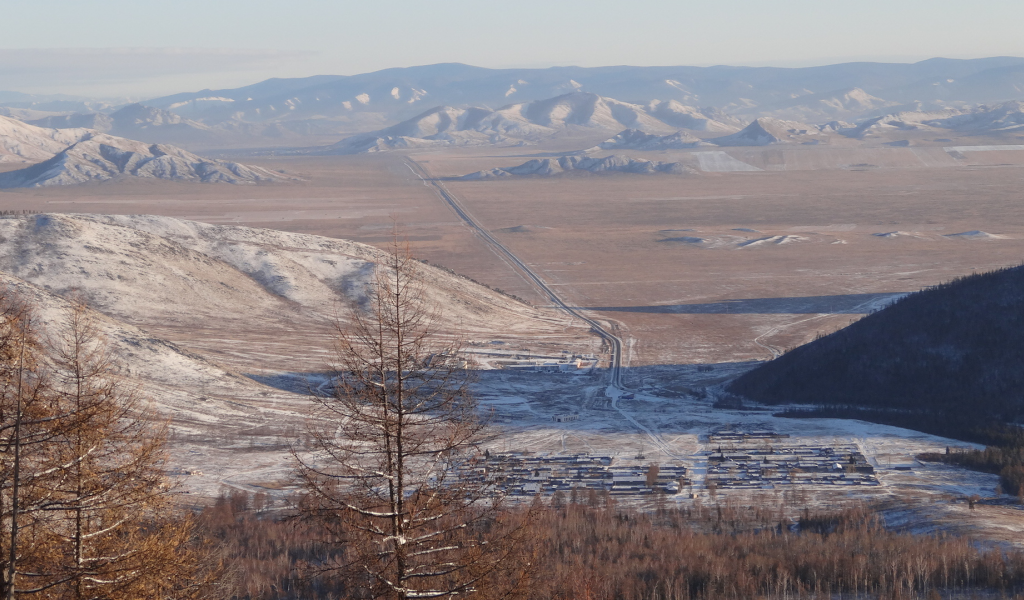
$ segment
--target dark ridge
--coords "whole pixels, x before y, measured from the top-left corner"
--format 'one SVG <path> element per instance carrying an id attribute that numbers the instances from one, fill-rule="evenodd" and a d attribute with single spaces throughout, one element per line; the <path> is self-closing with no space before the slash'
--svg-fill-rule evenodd
<path id="1" fill-rule="evenodd" d="M 789 416 L 827 416 L 865 419 L 988 444 L 984 431 L 998 424 L 1020 423 L 1024 417 L 1024 265 L 965 277 L 906 296 L 887 308 L 870 315 L 841 330 L 797 348 L 739 377 L 727 388 L 731 392 L 765 404 L 809 404 L 809 411 L 790 411 Z"/>

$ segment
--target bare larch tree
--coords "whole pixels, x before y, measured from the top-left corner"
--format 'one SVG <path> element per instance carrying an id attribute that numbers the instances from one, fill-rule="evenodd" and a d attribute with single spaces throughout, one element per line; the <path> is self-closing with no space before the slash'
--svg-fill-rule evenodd
<path id="1" fill-rule="evenodd" d="M 507 511 L 495 482 L 484 477 L 468 477 L 466 468 L 481 451 L 479 445 L 488 439 L 488 429 L 469 390 L 456 338 L 439 331 L 439 309 L 427 300 L 420 265 L 395 243 L 386 258 L 378 263 L 364 303 L 352 306 L 350 322 L 337 321 L 336 352 L 329 383 L 312 395 L 316 407 L 310 421 L 311 452 L 297 453 L 298 475 L 308 492 L 302 506 L 305 515 L 321 524 L 338 549 L 337 559 L 325 567 L 347 581 L 352 594 L 389 598 L 506 597 L 521 589 L 529 570 L 522 543 L 524 511 Z"/>
<path id="2" fill-rule="evenodd" d="M 147 408 L 143 396 L 122 376 L 118 358 L 83 304 L 73 303 L 38 331 L 29 305 L 0 289 L 0 570 L 0 592 L 6 598 L 53 598 L 83 600 L 142 598 L 194 598 L 210 593 L 218 570 L 208 568 L 206 547 L 197 541 L 192 517 L 174 508 L 165 472 L 163 426 Z"/>

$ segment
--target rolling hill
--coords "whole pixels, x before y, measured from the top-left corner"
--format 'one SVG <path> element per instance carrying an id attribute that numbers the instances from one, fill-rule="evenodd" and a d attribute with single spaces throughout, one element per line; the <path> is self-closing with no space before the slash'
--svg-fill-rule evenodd
<path id="1" fill-rule="evenodd" d="M 31 126 L 12 118 L 0 116 L 0 163 L 28 163 L 48 159 L 69 146 L 92 134 L 85 129 L 50 129 Z"/>
<path id="2" fill-rule="evenodd" d="M 817 414 L 858 418 L 958 437 L 969 437 L 971 430 L 994 423 L 1018 423 L 1024 415 L 1024 338 L 1024 266 L 965 277 L 913 294 L 841 330 L 794 349 L 736 379 L 728 388 L 732 392 L 767 405 L 800 404 L 818 407 Z"/>
<path id="3" fill-rule="evenodd" d="M 804 94 L 783 102 L 760 107 L 761 114 L 776 118 L 809 122 L 825 122 L 833 120 L 858 119 L 879 111 L 889 110 L 900 103 L 876 97 L 859 88 L 820 93 Z"/>
<path id="4" fill-rule="evenodd" d="M 991 106 L 983 106 L 976 109 L 948 116 L 943 114 L 936 118 L 930 118 L 924 121 L 925 124 L 962 133 L 977 134 L 1015 132 L 1024 131 L 1024 101 L 1013 101 Z"/>
<path id="5" fill-rule="evenodd" d="M 357 153 L 416 147 L 495 144 L 502 145 L 519 145 L 536 142 L 559 132 L 571 129 L 619 131 L 624 127 L 654 132 L 668 133 L 678 129 L 648 110 L 647 106 L 629 103 L 584 92 L 572 93 L 528 103 L 512 104 L 496 110 L 481 108 L 464 109 L 445 106 L 435 108 L 388 128 L 347 138 L 326 150 L 327 153 Z M 705 131 L 730 130 L 729 126 L 719 123 L 712 127 L 706 118 L 702 121 L 692 120 Z M 656 114 L 665 115 L 670 111 L 663 110 Z"/>
<path id="6" fill-rule="evenodd" d="M 662 162 L 631 158 L 623 155 L 612 155 L 601 158 L 570 156 L 564 156 L 557 158 L 534 159 L 517 166 L 504 168 L 496 168 L 465 175 L 460 179 L 469 180 L 481 180 L 503 178 L 515 176 L 550 176 L 573 172 L 597 173 L 616 173 L 651 174 L 659 173 L 682 174 L 693 172 L 677 162 Z"/>
<path id="7" fill-rule="evenodd" d="M 829 137 L 816 127 L 808 124 L 765 117 L 757 119 L 741 131 L 731 135 L 713 138 L 707 141 L 719 146 L 762 146 L 780 144 L 815 144 L 828 142 Z"/>
<path id="8" fill-rule="evenodd" d="M 76 184 L 123 178 L 149 178 L 210 183 L 215 182 L 246 184 L 289 181 L 294 179 L 262 168 L 204 158 L 170 145 L 147 144 L 83 129 L 50 129 L 37 127 L 0 116 L 0 148 L 9 159 L 24 162 L 43 160 L 23 169 L 0 173 L 0 188 L 33 187 Z"/>
<path id="9" fill-rule="evenodd" d="M 625 149 L 645 151 L 692 148 L 702 146 L 712 146 L 713 144 L 706 142 L 687 132 L 681 131 L 663 136 L 649 134 L 637 129 L 626 129 L 615 136 L 588 150 L 589 151 L 620 149 Z"/>
<path id="10" fill-rule="evenodd" d="M 41 214 L 0 217 L 0 284 L 28 299 L 42 323 L 57 324 L 71 296 L 86 301 L 99 328 L 108 338 L 124 374 L 171 420 L 170 467 L 172 474 L 199 470 L 183 484 L 186 489 L 213 497 L 224 486 L 282 480 L 291 469 L 289 449 L 303 429 L 309 406 L 306 394 L 330 360 L 335 319 L 345 321 L 364 296 L 365 285 L 382 253 L 376 248 L 343 240 L 252 228 L 209 225 L 165 217 Z M 551 310 L 535 308 L 440 268 L 416 262 L 427 299 L 440 308 L 438 326 L 443 331 L 483 340 L 537 339 L 588 340 L 587 330 Z"/>
<path id="11" fill-rule="evenodd" d="M 243 335 L 247 324 L 266 323 L 282 327 L 329 326 L 340 307 L 361 298 L 363 284 L 382 254 L 377 248 L 353 242 L 270 230 L 209 225 L 162 216 L 45 215 L 0 217 L 0 270 L 55 293 L 66 294 L 75 290 L 105 314 L 140 324 L 199 323 L 218 328 L 240 327 Z M 535 308 L 431 265 L 417 267 L 426 283 L 426 295 L 445 309 L 440 322 L 456 330 L 490 333 L 548 329 L 552 320 L 562 327 L 562 319 L 551 312 Z"/>

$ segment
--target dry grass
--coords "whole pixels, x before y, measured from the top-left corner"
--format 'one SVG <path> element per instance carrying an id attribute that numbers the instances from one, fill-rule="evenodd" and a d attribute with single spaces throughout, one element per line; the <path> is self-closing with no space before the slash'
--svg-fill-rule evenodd
<path id="1" fill-rule="evenodd" d="M 847 310 L 857 299 L 827 297 L 913 291 L 966 273 L 1019 263 L 1024 255 L 1024 214 L 1019 211 L 1024 152 L 969 153 L 966 161 L 953 161 L 940 147 L 984 142 L 959 140 L 908 148 L 883 147 L 880 140 L 857 145 L 842 140 L 824 147 L 730 149 L 732 155 L 764 168 L 793 169 L 742 173 L 706 173 L 695 176 L 578 176 L 446 184 L 475 216 L 570 300 L 615 323 L 629 344 L 631 364 L 736 361 L 770 356 L 765 346 L 786 348 L 849 323 L 859 309 Z M 381 244 L 388 242 L 393 219 L 398 220 L 417 255 L 538 303 L 544 302 L 526 282 L 485 247 L 395 155 L 242 160 L 306 177 L 303 184 L 246 187 L 145 182 L 107 184 L 58 189 L 0 191 L 0 210 L 161 214 L 215 223 L 266 227 Z M 538 148 L 453 150 L 414 155 L 430 172 L 443 177 L 520 163 L 534 155 L 580 147 L 594 140 L 560 139 Z M 776 300 L 769 308 L 737 300 L 823 296 L 794 310 L 792 301 Z M 737 247 L 741 241 L 780 235 L 803 237 L 790 243 Z M 1002 235 L 1002 240 L 951 239 L 945 235 L 976 230 Z M 694 160 L 681 150 L 673 153 L 634 153 L 659 160 Z M 906 231 L 915 235 L 884 239 L 871 234 Z M 702 244 L 663 240 L 686 237 L 709 240 Z M 215 352 L 217 340 L 202 347 Z"/>
<path id="2" fill-rule="evenodd" d="M 856 314 L 818 315 L 849 307 L 849 299 L 823 298 L 812 308 L 789 314 L 782 299 L 767 313 L 735 300 L 908 292 L 966 273 L 1019 263 L 1024 255 L 1024 219 L 1019 210 L 1021 167 L 982 168 L 960 166 L 947 168 L 899 168 L 706 174 L 695 177 L 651 176 L 601 176 L 448 183 L 449 187 L 477 218 L 560 289 L 572 303 L 596 308 L 602 316 L 620 322 L 627 337 L 635 339 L 634 364 L 730 361 L 770 356 L 752 340 L 782 348 L 800 344 L 817 333 L 846 325 Z M 433 173 L 467 172 L 480 163 L 474 156 L 460 169 L 460 157 L 430 157 L 420 158 Z M 737 247 L 739 241 L 782 235 L 798 236 L 792 243 Z M 945 235 L 976 230 L 1006 236 L 1001 239 L 953 239 Z M 656 307 L 718 303 L 718 307 L 679 306 L 676 313 L 641 312 Z M 916 235 L 887 238 L 872 235 L 902 230 Z M 685 237 L 709 240 L 702 244 L 663 240 Z"/>

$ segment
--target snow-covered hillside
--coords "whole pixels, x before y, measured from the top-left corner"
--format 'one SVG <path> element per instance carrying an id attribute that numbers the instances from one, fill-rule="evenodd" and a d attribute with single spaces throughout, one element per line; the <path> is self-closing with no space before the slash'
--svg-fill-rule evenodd
<path id="1" fill-rule="evenodd" d="M 209 225 L 161 216 L 46 215 L 0 218 L 0 270 L 62 295 L 73 290 L 84 295 L 91 305 L 108 314 L 136 323 L 254 324 L 297 319 L 307 326 L 326 326 L 340 309 L 361 297 L 363 286 L 381 252 L 373 247 L 348 241 L 262 229 Z M 441 320 L 448 326 L 464 332 L 519 332 L 547 328 L 553 313 L 536 309 L 430 265 L 420 266 L 429 299 L 445 309 Z"/>
<path id="2" fill-rule="evenodd" d="M 736 131 L 734 127 L 706 118 L 698 110 L 675 103 L 653 103 L 648 106 L 629 103 L 584 92 L 574 92 L 552 98 L 526 103 L 512 104 L 499 109 L 438 107 L 391 127 L 347 138 L 327 149 L 327 153 L 344 154 L 427 147 L 494 144 L 501 145 L 520 145 L 535 142 L 570 128 L 618 131 L 625 127 L 655 133 L 668 134 L 684 127 L 707 132 Z"/>
<path id="3" fill-rule="evenodd" d="M 85 127 L 115 136 L 140 140 L 150 143 L 181 143 L 190 144 L 212 142 L 223 137 L 227 132 L 213 128 L 202 123 L 184 118 L 174 112 L 134 103 L 123 107 L 109 114 L 97 113 L 80 113 L 56 116 L 49 116 L 29 123 L 41 127 L 64 129 L 62 128 Z"/>
<path id="4" fill-rule="evenodd" d="M 906 111 L 883 115 L 857 123 L 855 127 L 839 131 L 844 135 L 853 138 L 864 138 L 895 131 L 934 131 L 942 128 L 941 123 L 950 118 L 972 112 L 954 109 L 937 111 Z"/>
<path id="5" fill-rule="evenodd" d="M 758 118 L 740 132 L 727 136 L 719 137 L 708 140 L 719 146 L 763 146 L 777 144 L 791 144 L 795 143 L 812 144 L 827 142 L 829 137 L 824 135 L 817 127 L 803 123 L 769 118 Z"/>
<path id="6" fill-rule="evenodd" d="M 255 394 L 263 390 L 263 386 L 254 381 L 167 340 L 156 338 L 150 333 L 125 319 L 115 318 L 87 306 L 85 313 L 105 338 L 122 369 L 122 373 L 141 385 L 143 394 L 155 399 L 160 410 L 184 424 L 194 420 L 205 421 L 230 421 L 238 413 L 221 402 L 216 407 L 195 402 L 204 389 L 214 393 Z M 33 320 L 50 328 L 59 327 L 72 308 L 72 300 L 46 288 L 0 271 L 0 283 L 8 294 L 18 297 L 31 307 Z"/>
<path id="7" fill-rule="evenodd" d="M 612 155 L 601 158 L 570 156 L 564 156 L 557 158 L 534 159 L 517 166 L 505 168 L 496 168 L 465 175 L 461 179 L 470 180 L 492 179 L 516 176 L 551 176 L 574 171 L 594 173 L 619 173 L 652 174 L 656 173 L 683 174 L 691 172 L 679 162 L 662 162 L 631 158 L 623 155 Z"/>
<path id="8" fill-rule="evenodd" d="M 886 110 L 890 111 L 899 103 L 876 97 L 859 88 L 821 93 L 800 94 L 791 99 L 771 105 L 758 107 L 755 111 L 761 116 L 815 123 L 837 120 L 862 118 Z"/>
<path id="9" fill-rule="evenodd" d="M 645 107 L 648 114 L 673 127 L 712 134 L 719 133 L 729 133 L 737 131 L 745 125 L 746 121 L 731 116 L 720 110 L 712 108 L 697 108 L 693 106 L 685 105 L 675 100 L 664 101 L 654 100 Z"/>
<path id="10" fill-rule="evenodd" d="M 172 180 L 242 184 L 285 181 L 293 179 L 261 168 L 204 158 L 170 145 L 153 145 L 108 135 L 85 129 L 46 129 L 0 117 L 0 149 L 11 154 L 0 154 L 0 161 L 7 155 L 24 160 L 40 160 L 44 161 L 19 170 L 0 173 L 0 188 L 31 187 L 66 185 L 119 178 L 151 178 Z"/>
<path id="11" fill-rule="evenodd" d="M 78 142 L 91 134 L 89 130 L 79 128 L 71 129 L 50 129 L 33 126 L 9 117 L 0 116 L 0 162 L 13 163 L 26 163 L 49 159 L 70 145 Z"/>
<path id="12" fill-rule="evenodd" d="M 651 151 L 692 148 L 702 146 L 712 146 L 713 144 L 704 141 L 685 131 L 679 131 L 673 134 L 662 136 L 651 134 L 635 129 L 628 129 L 587 151 L 619 149 L 625 149 L 645 151 Z"/>
<path id="13" fill-rule="evenodd" d="M 21 118 L 27 123 L 38 127 L 56 129 L 66 129 L 83 128 L 95 130 L 101 132 L 109 132 L 114 124 L 111 116 L 101 113 L 71 113 L 73 114 L 49 115 L 41 118 L 33 119 Z"/>
<path id="14" fill-rule="evenodd" d="M 127 375 L 172 423 L 172 470 L 194 472 L 185 488 L 212 497 L 221 487 L 286 479 L 290 468 L 288 448 L 301 433 L 309 404 L 303 395 L 330 361 L 335 318 L 348 319 L 351 302 L 358 303 L 382 253 L 376 248 L 348 241 L 269 230 L 210 225 L 164 217 L 41 214 L 0 218 L 0 284 L 29 298 L 41 323 L 56 324 L 71 295 L 87 301 Z M 437 267 L 415 262 L 428 302 L 439 308 L 438 331 L 471 340 L 574 340 L 589 348 L 588 330 L 550 309 L 537 309 Z"/>
<path id="15" fill-rule="evenodd" d="M 922 122 L 929 126 L 947 129 L 961 133 L 976 134 L 987 134 L 1010 132 L 1019 132 L 1024 130 L 1024 101 L 1005 102 L 994 106 L 983 106 L 976 109 L 949 116 L 942 112 L 938 118 L 927 118 Z"/>

